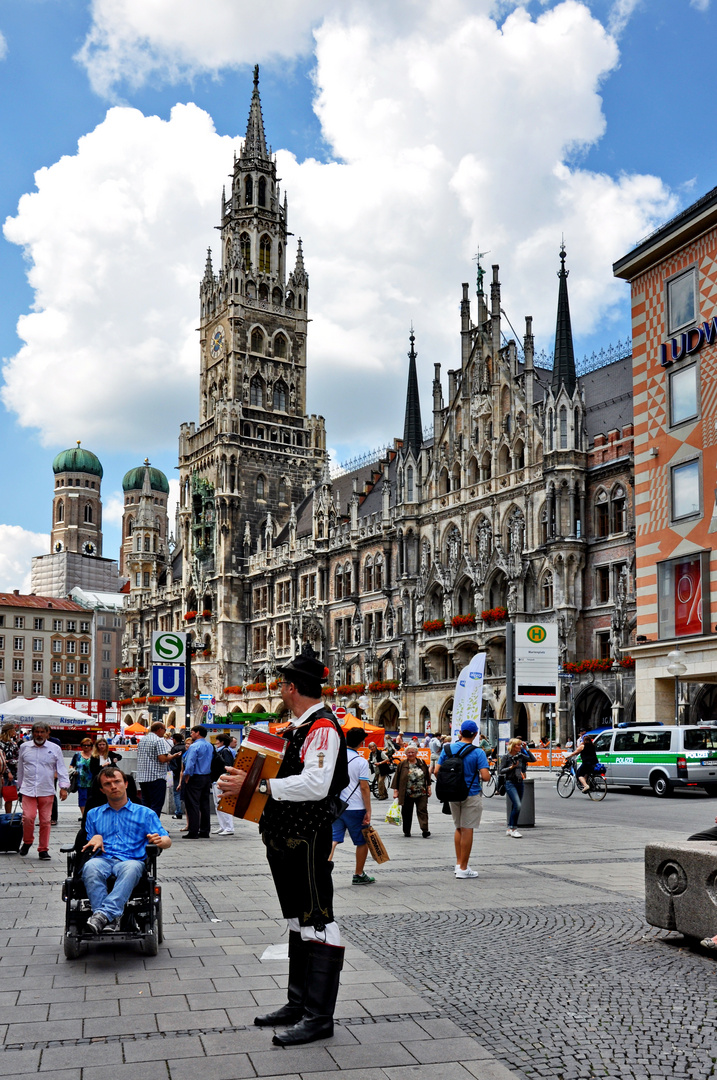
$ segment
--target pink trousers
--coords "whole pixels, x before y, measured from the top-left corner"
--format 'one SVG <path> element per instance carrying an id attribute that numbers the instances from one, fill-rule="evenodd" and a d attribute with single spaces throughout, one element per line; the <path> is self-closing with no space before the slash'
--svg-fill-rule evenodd
<path id="1" fill-rule="evenodd" d="M 53 802 L 53 795 L 33 797 L 28 795 L 22 796 L 23 843 L 32 844 L 34 837 L 34 828 L 35 820 L 39 812 L 39 851 L 48 851 L 50 839 L 50 824 Z"/>

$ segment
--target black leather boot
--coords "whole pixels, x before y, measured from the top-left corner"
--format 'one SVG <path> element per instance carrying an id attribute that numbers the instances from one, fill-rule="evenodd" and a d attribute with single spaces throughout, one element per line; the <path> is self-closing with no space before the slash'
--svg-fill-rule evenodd
<path id="1" fill-rule="evenodd" d="M 254 1024 L 258 1026 L 270 1026 L 295 1025 L 302 1017 L 304 1013 L 304 999 L 310 943 L 303 941 L 301 934 L 294 931 L 289 931 L 289 974 L 287 992 L 288 1002 L 275 1012 L 255 1017 Z"/>
<path id="2" fill-rule="evenodd" d="M 308 943 L 309 951 L 309 960 L 304 1001 L 304 1017 L 292 1027 L 273 1037 L 273 1043 L 282 1046 L 295 1045 L 333 1036 L 333 1018 L 345 952 L 344 947 L 327 945 L 323 943 L 313 941 Z"/>

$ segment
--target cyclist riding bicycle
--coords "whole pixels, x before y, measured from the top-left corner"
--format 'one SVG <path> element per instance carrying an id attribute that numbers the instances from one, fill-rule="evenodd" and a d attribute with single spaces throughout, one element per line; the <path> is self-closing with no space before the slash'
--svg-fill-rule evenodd
<path id="1" fill-rule="evenodd" d="M 582 762 L 576 771 L 576 777 L 580 785 L 582 791 L 586 794 L 589 790 L 589 785 L 585 777 L 593 774 L 595 767 L 598 763 L 598 758 L 591 736 L 583 735 L 579 738 L 578 745 L 574 752 L 566 757 L 566 762 L 575 759 L 579 756 Z"/>

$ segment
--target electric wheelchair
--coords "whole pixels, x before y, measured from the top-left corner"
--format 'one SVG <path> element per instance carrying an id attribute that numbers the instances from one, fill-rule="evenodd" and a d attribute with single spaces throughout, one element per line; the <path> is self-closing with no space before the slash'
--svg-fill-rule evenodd
<path id="1" fill-rule="evenodd" d="M 67 855 L 67 873 L 62 890 L 62 898 L 65 903 L 65 924 L 63 940 L 64 955 L 69 960 L 78 959 L 83 943 L 102 942 L 116 944 L 141 940 L 146 955 L 155 956 L 163 939 L 161 886 L 157 883 L 156 870 L 157 858 L 160 852 L 156 845 L 148 844 L 146 850 L 146 869 L 128 901 L 120 921 L 119 930 L 97 935 L 87 928 L 87 920 L 91 913 L 90 904 L 81 875 L 82 867 L 91 855 L 80 851 L 86 840 L 83 828 L 73 845 L 60 847 L 60 851 Z M 111 887 L 115 880 L 112 876 L 107 883 Z"/>

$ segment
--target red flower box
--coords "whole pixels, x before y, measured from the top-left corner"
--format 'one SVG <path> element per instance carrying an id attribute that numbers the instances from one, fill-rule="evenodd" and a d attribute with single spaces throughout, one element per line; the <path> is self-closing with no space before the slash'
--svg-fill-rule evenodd
<path id="1" fill-rule="evenodd" d="M 339 695 L 346 696 L 351 696 L 363 693 L 365 689 L 365 684 L 345 684 L 337 687 L 336 691 Z"/>
<path id="2" fill-rule="evenodd" d="M 326 686 L 322 688 L 322 695 L 328 697 L 334 696 L 335 692 L 334 687 Z"/>
<path id="3" fill-rule="evenodd" d="M 254 683 L 247 684 L 246 689 L 247 691 L 258 692 L 264 692 L 267 687 L 265 682 L 258 682 Z"/>
<path id="4" fill-rule="evenodd" d="M 208 609 L 204 609 L 201 613 L 202 618 L 211 618 L 212 612 Z"/>
<path id="5" fill-rule="evenodd" d="M 394 691 L 398 690 L 398 682 L 393 680 L 384 680 L 382 681 L 376 681 L 369 684 L 369 691 L 373 692 Z"/>
<path id="6" fill-rule="evenodd" d="M 183 618 L 186 621 L 190 621 L 195 619 L 197 615 L 197 611 L 187 611 Z"/>
<path id="7" fill-rule="evenodd" d="M 423 622 L 423 630 L 428 633 L 435 632 L 439 632 L 445 629 L 445 619 L 435 619 L 433 620 L 428 620 Z"/>
<path id="8" fill-rule="evenodd" d="M 453 616 L 451 620 L 452 627 L 456 629 L 473 628 L 476 624 L 476 615 L 472 613 L 470 614 Z"/>
<path id="9" fill-rule="evenodd" d="M 609 672 L 612 668 L 612 659 L 586 659 L 578 662 L 567 662 L 562 666 L 565 672 L 571 674 L 578 674 L 600 672 Z"/>
<path id="10" fill-rule="evenodd" d="M 242 692 L 242 688 L 239 686 L 226 686 L 224 692 L 225 695 L 230 694 L 239 694 Z"/>
<path id="11" fill-rule="evenodd" d="M 507 616 L 507 609 L 504 607 L 494 607 L 494 608 L 481 611 L 481 617 L 483 621 L 489 624 L 496 622 L 502 622 L 506 620 Z"/>

